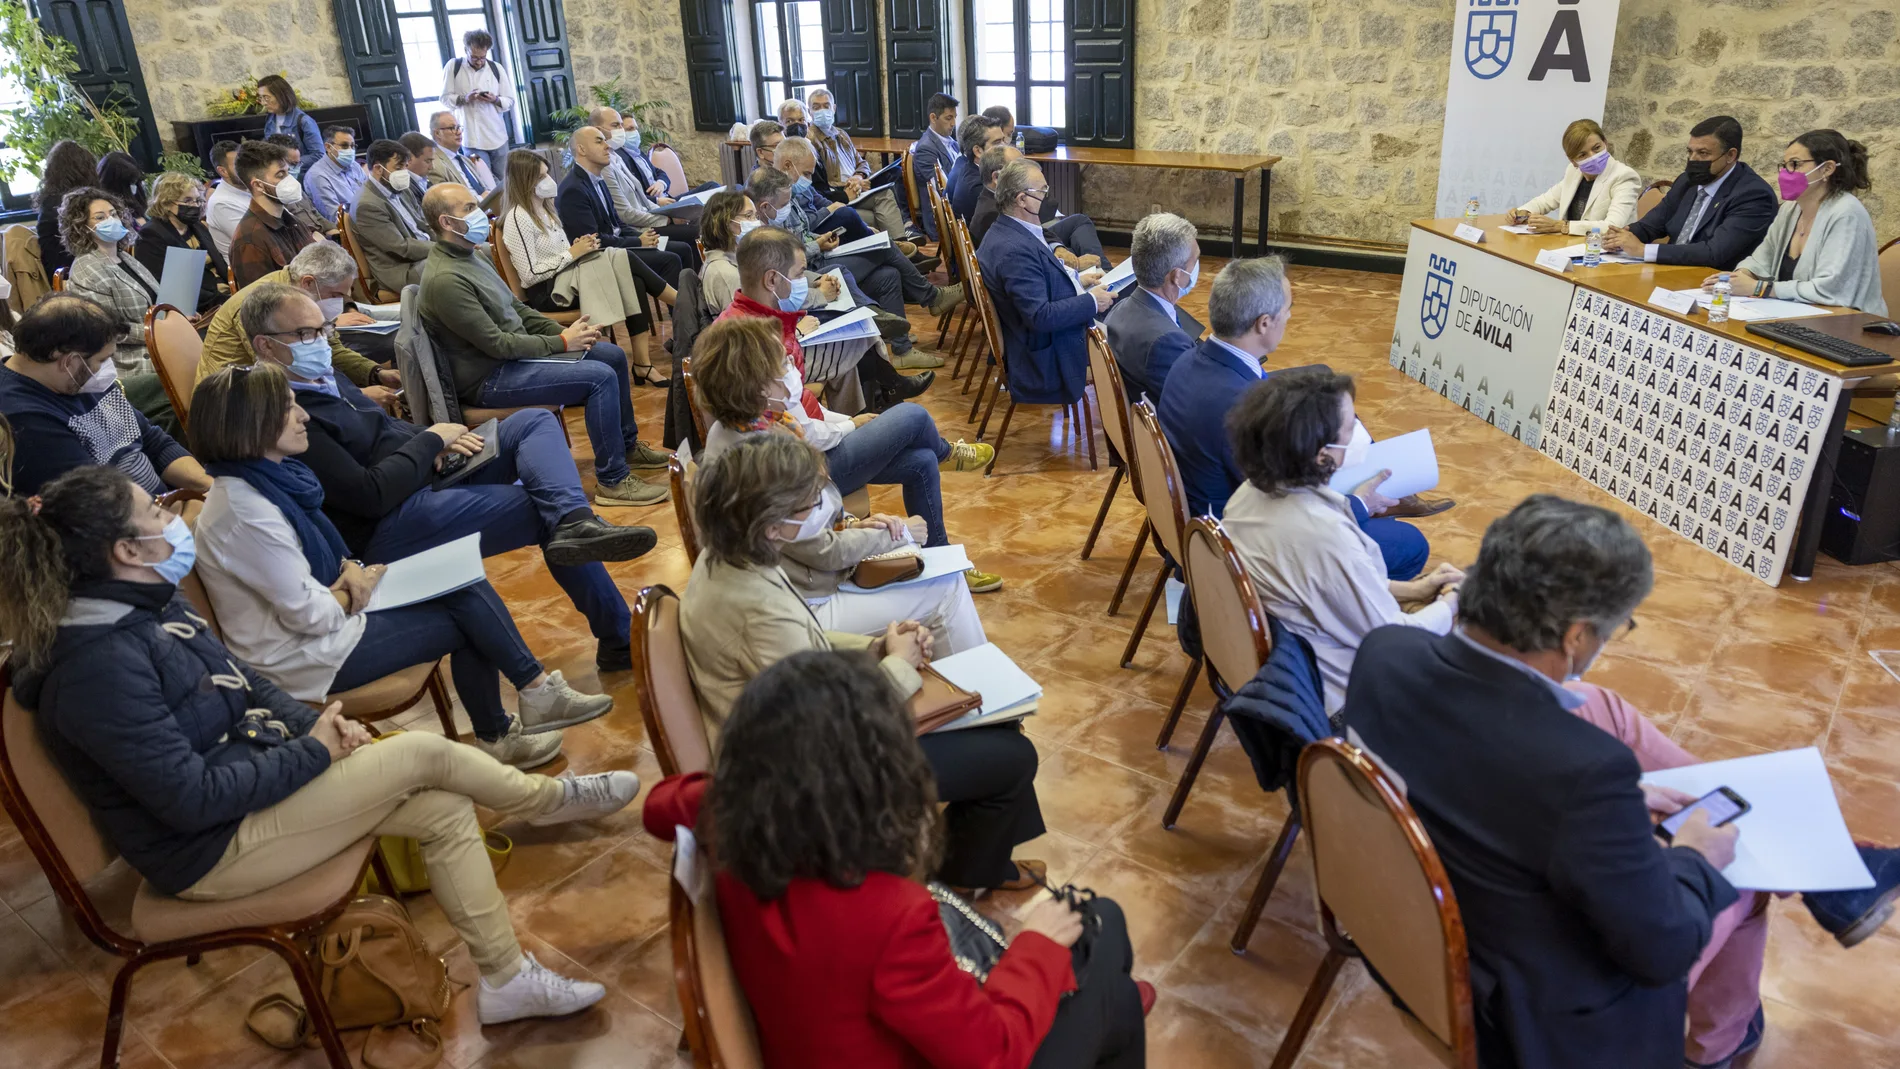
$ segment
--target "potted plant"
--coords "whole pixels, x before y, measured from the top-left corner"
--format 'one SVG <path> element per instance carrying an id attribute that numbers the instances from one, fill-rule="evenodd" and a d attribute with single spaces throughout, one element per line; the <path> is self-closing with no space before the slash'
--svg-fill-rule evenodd
<path id="1" fill-rule="evenodd" d="M 634 101 L 616 77 L 605 82 L 587 87 L 594 103 L 587 106 L 578 105 L 551 113 L 550 119 L 556 125 L 551 135 L 556 144 L 565 145 L 574 130 L 585 123 L 590 112 L 597 107 L 610 107 L 622 114 L 633 113 L 640 126 L 644 143 L 649 147 L 670 143 L 670 133 L 661 122 L 661 114 L 672 106 L 665 100 Z"/>
<path id="2" fill-rule="evenodd" d="M 128 149 L 137 121 L 109 102 L 102 106 L 95 103 L 69 79 L 78 69 L 74 45 L 62 38 L 46 36 L 21 0 L 0 0 L 0 77 L 19 85 L 25 94 L 21 105 L 0 112 L 7 152 L 0 156 L 0 180 L 11 180 L 23 174 L 38 174 L 51 147 L 62 140 L 73 140 L 98 155 Z"/>

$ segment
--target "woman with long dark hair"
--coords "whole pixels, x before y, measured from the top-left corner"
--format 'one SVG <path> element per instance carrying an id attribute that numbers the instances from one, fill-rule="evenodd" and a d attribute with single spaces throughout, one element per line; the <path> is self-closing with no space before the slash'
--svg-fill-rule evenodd
<path id="1" fill-rule="evenodd" d="M 867 654 L 815 652 L 796 653 L 765 669 L 740 695 L 723 735 L 712 773 L 670 777 L 655 787 L 642 812 L 648 832 L 671 841 L 678 826 L 697 827 L 714 859 L 720 922 L 737 977 L 750 1003 L 766 1064 L 783 1069 L 846 1065 L 859 1069 L 983 1066 L 995 1069 L 1134 1068 L 1145 1064 L 1143 1017 L 1154 990 L 1131 979 L 1132 952 L 1120 907 L 1099 897 L 1081 911 L 1055 897 L 1029 908 L 1019 934 L 994 960 L 957 957 L 945 927 L 969 924 L 966 904 L 927 883 L 946 848 L 932 763 L 918 742 L 906 704 Z"/>
<path id="2" fill-rule="evenodd" d="M 142 227 L 147 219 L 148 191 L 146 187 L 144 170 L 134 158 L 125 152 L 114 150 L 99 159 L 96 185 L 117 197 L 124 203 L 134 218 L 136 227 Z"/>
<path id="3" fill-rule="evenodd" d="M 1871 188 L 1868 148 L 1832 129 L 1818 129 L 1800 135 L 1784 149 L 1777 179 L 1783 205 L 1760 244 L 1730 277 L 1734 294 L 1850 307 L 1863 313 L 1884 316 L 1890 313 L 1883 294 L 1879 258 L 1880 245 L 1870 213 L 1856 194 Z M 1704 283 L 1713 284 L 1713 274 Z"/>
<path id="4" fill-rule="evenodd" d="M 0 498 L 0 630 L 13 642 L 14 693 L 35 716 L 41 740 L 107 841 L 158 893 L 203 902 L 236 900 L 294 880 L 372 834 L 417 838 L 435 896 L 481 973 L 477 1012 L 483 1024 L 577 1012 L 605 995 L 600 985 L 561 978 L 521 951 L 483 842 L 474 804 L 539 825 L 596 818 L 624 807 L 638 792 L 638 778 L 623 770 L 561 780 L 524 774 L 473 748 L 429 732 L 411 731 L 375 742 L 335 704 L 317 712 L 235 658 L 176 588 L 193 566 L 196 547 L 190 526 L 114 469 L 93 466 L 69 471 L 32 498 Z"/>
<path id="5" fill-rule="evenodd" d="M 67 140 L 55 143 L 48 152 L 42 168 L 41 182 L 35 194 L 41 259 L 49 286 L 55 270 L 70 267 L 74 255 L 67 249 L 60 230 L 59 211 L 65 195 L 74 189 L 94 185 L 99 160 L 90 150 L 76 142 Z"/>

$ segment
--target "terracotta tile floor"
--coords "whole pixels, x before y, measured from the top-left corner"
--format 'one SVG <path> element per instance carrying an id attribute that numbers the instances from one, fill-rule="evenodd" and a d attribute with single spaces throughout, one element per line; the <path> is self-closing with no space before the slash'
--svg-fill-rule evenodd
<path id="1" fill-rule="evenodd" d="M 1153 1066 L 1267 1066 L 1320 956 L 1305 855 L 1297 852 L 1246 955 L 1232 955 L 1226 941 L 1286 810 L 1281 797 L 1262 797 L 1231 734 L 1223 735 L 1174 832 L 1162 831 L 1159 817 L 1212 698 L 1202 684 L 1168 751 L 1155 751 L 1152 738 L 1187 663 L 1159 621 L 1128 670 L 1117 661 L 1153 567 L 1152 551 L 1120 616 L 1103 612 L 1141 518 L 1130 494 L 1120 494 L 1092 560 L 1077 555 L 1106 483 L 1054 409 L 1019 410 L 995 477 L 946 476 L 948 523 L 979 564 L 1007 576 L 1005 591 L 978 599 L 991 635 L 1045 685 L 1046 702 L 1028 726 L 1043 757 L 1038 784 L 1051 833 L 1022 852 L 1049 860 L 1052 875 L 1114 895 L 1129 914 L 1140 975 L 1161 990 L 1147 1033 Z M 1849 824 L 1859 836 L 1900 841 L 1900 685 L 1868 653 L 1900 646 L 1900 567 L 1849 569 L 1824 561 L 1813 583 L 1773 591 L 1632 513 L 1651 541 L 1659 578 L 1633 638 L 1604 656 L 1591 677 L 1623 690 L 1687 747 L 1710 759 L 1813 743 L 1828 756 Z M 516 853 L 501 877 L 525 945 L 560 971 L 599 978 L 613 991 L 601 1008 L 574 1019 L 478 1029 L 465 992 L 445 1025 L 449 1066 L 681 1066 L 665 909 L 667 851 L 641 834 L 633 808 L 606 821 L 539 830 L 514 827 Z M 1488 522 L 1530 491 L 1554 491 L 1620 508 L 1615 501 L 1388 369 L 1386 359 L 1397 277 L 1299 268 L 1293 324 L 1277 363 L 1325 362 L 1360 376 L 1360 412 L 1381 436 L 1431 426 L 1440 444 L 1444 487 L 1460 507 L 1423 523 L 1439 557 L 1469 562 Z M 1777 904 L 1764 981 L 1770 1032 L 1756 1067 L 1900 1066 L 1900 931 L 1887 931 L 1851 953 L 1832 943 L 1794 901 Z M 0 826 L 0 1066 L 46 1069 L 95 1064 L 113 961 L 87 943 L 63 916 L 15 830 Z M 189 969 L 175 961 L 144 970 L 135 987 L 124 1054 L 128 1066 L 194 1069 L 321 1065 L 317 1054 L 281 1055 L 247 1037 L 241 1010 L 262 993 L 291 987 L 283 967 L 254 951 L 224 951 Z M 1359 967 L 1347 967 L 1299 1065 L 1316 1068 L 1432 1066 Z M 591 639 L 531 550 L 491 562 L 491 574 L 537 653 L 586 688 L 596 685 Z M 621 701 L 609 718 L 570 732 L 567 753 L 577 769 L 632 767 L 648 782 L 658 775 L 635 708 L 634 685 L 626 676 L 605 680 Z M 659 528 L 660 549 L 615 571 L 628 593 L 647 583 L 683 584 L 689 571 L 670 507 L 614 511 L 614 518 Z M 410 906 L 462 979 L 473 977 L 467 957 L 426 894 Z M 945 375 L 926 399 L 950 438 L 965 435 L 969 401 Z M 641 425 L 657 438 L 663 392 L 639 391 Z M 122 878 L 101 889 L 114 902 L 126 901 Z M 879 506 L 897 512 L 899 495 L 879 490 Z M 433 715 L 413 713 L 407 725 L 430 730 Z M 1204 320 L 1205 283 L 1189 303 Z"/>

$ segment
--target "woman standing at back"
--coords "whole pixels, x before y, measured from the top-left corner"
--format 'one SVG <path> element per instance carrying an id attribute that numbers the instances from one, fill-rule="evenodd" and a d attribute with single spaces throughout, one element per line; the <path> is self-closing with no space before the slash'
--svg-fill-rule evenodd
<path id="1" fill-rule="evenodd" d="M 300 108 L 296 92 L 284 76 L 272 74 L 258 79 L 259 101 L 267 115 L 263 136 L 267 138 L 275 134 L 284 134 L 297 140 L 301 164 L 305 167 L 324 155 L 325 149 L 316 121 Z"/>

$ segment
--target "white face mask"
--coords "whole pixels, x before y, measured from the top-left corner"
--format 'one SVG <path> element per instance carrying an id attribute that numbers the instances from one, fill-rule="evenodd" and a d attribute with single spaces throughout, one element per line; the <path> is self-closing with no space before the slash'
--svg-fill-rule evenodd
<path id="1" fill-rule="evenodd" d="M 551 176 L 543 176 L 537 183 L 534 190 L 536 196 L 541 199 L 552 200 L 558 193 L 558 186 Z"/>
<path id="2" fill-rule="evenodd" d="M 793 541 L 802 542 L 816 537 L 826 529 L 841 507 L 841 499 L 834 488 L 828 484 L 822 492 L 820 502 L 814 506 L 804 520 L 798 521 L 788 518 L 783 522 L 788 525 L 797 523 L 798 531 Z"/>
<path id="3" fill-rule="evenodd" d="M 397 192 L 403 192 L 409 189 L 414 177 L 412 173 L 405 168 L 399 167 L 389 173 L 387 181 L 389 186 Z"/>
<path id="4" fill-rule="evenodd" d="M 80 394 L 100 394 L 109 390 L 118 378 L 116 365 L 113 359 L 109 358 L 78 387 Z"/>
<path id="5" fill-rule="evenodd" d="M 616 129 L 609 135 L 609 146 L 617 150 L 625 146 L 628 138 L 626 131 L 623 129 Z"/>
<path id="6" fill-rule="evenodd" d="M 279 203 L 287 207 L 293 206 L 304 201 L 304 192 L 300 182 L 295 175 L 287 175 L 275 187 L 274 192 Z"/>
<path id="7" fill-rule="evenodd" d="M 741 218 L 737 222 L 739 237 L 743 237 L 764 224 L 758 218 L 746 219 Z"/>
<path id="8" fill-rule="evenodd" d="M 326 321 L 333 321 L 343 314 L 345 302 L 343 297 L 320 298 L 316 302 Z"/>

